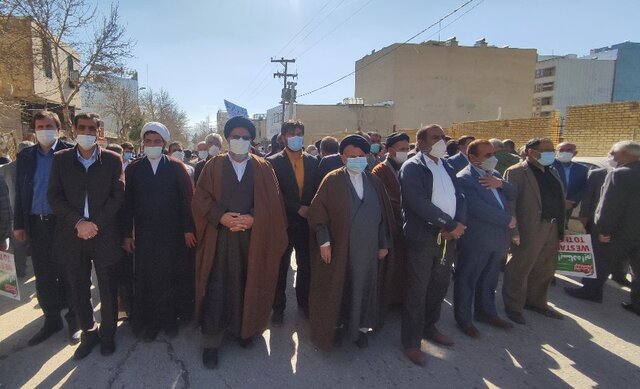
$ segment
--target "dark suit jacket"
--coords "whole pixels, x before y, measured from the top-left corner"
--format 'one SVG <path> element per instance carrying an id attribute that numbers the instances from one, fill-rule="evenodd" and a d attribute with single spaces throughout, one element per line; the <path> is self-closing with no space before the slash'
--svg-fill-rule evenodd
<path id="1" fill-rule="evenodd" d="M 566 199 L 574 202 L 576 207 L 578 205 L 584 196 L 587 186 L 587 178 L 589 171 L 588 167 L 580 163 L 572 162 L 570 168 L 569 184 L 566 186 L 566 178 L 563 164 L 556 160 L 553 165 L 556 168 L 565 188 Z"/>
<path id="2" fill-rule="evenodd" d="M 320 161 L 318 167 L 318 181 L 317 185 L 319 186 L 320 183 L 324 178 L 327 174 L 336 169 L 340 168 L 344 165 L 341 158 L 340 154 L 334 154 L 323 157 Z"/>
<path id="3" fill-rule="evenodd" d="M 36 155 L 39 147 L 37 143 L 36 145 L 23 149 L 18 155 L 17 160 L 15 186 L 14 223 L 14 229 L 29 229 L 29 217 L 31 210 L 33 195 L 33 179 L 36 168 Z M 71 144 L 58 140 L 53 152 L 55 152 L 74 147 Z"/>
<path id="4" fill-rule="evenodd" d="M 276 174 L 279 184 L 284 203 L 286 213 L 290 224 L 299 218 L 298 211 L 301 206 L 309 206 L 316 192 L 318 180 L 318 162 L 315 157 L 303 152 L 304 170 L 304 180 L 302 196 L 300 196 L 293 166 L 284 150 L 273 155 L 267 159 L 271 164 Z"/>
<path id="5" fill-rule="evenodd" d="M 456 174 L 466 167 L 469 163 L 467 157 L 463 154 L 459 152 L 458 153 L 451 157 L 446 160 L 446 161 L 450 166 L 453 170 L 455 174 Z"/>
<path id="6" fill-rule="evenodd" d="M 612 241 L 640 241 L 640 228 L 638 228 L 638 222 L 640 219 L 640 201 L 638 201 L 638 195 L 640 192 L 640 161 L 636 161 L 615 169 L 607 174 L 602 192 L 601 198 L 596 211 L 595 222 L 599 233 L 607 236 L 611 236 Z"/>
<path id="7" fill-rule="evenodd" d="M 124 200 L 124 180 L 120 155 L 110 151 L 98 149 L 97 159 L 89 168 L 87 172 L 77 157 L 77 147 L 57 152 L 54 156 L 49 184 L 48 196 L 50 204 L 57 218 L 55 231 L 54 252 L 63 253 L 67 261 L 78 261 L 81 257 L 82 240 L 78 238 L 75 229 L 76 223 L 84 217 L 85 196 L 88 196 L 89 220 L 96 224 L 99 230 L 97 236 L 90 240 L 90 256 L 97 264 L 108 265 L 118 262 L 122 256 L 120 248 L 121 244 L 118 215 Z"/>
<path id="8" fill-rule="evenodd" d="M 601 191 L 605 181 L 608 171 L 606 168 L 597 168 L 599 169 L 594 169 L 589 172 L 587 180 L 587 187 L 581 202 L 579 217 L 588 219 L 588 226 L 593 223 L 594 218 L 597 205 L 599 203 Z"/>
<path id="9" fill-rule="evenodd" d="M 195 165 L 194 168 L 194 178 L 193 176 L 194 181 L 194 185 L 197 185 L 197 182 L 200 175 L 203 169 L 205 164 L 211 159 L 211 156 L 207 156 L 207 158 L 203 160 L 198 161 Z"/>
<path id="10" fill-rule="evenodd" d="M 457 204 L 456 214 L 453 219 L 431 202 L 433 183 L 433 176 L 430 170 L 425 164 L 425 157 L 422 152 L 418 152 L 415 156 L 406 161 L 401 167 L 400 172 L 401 196 L 404 222 L 403 227 L 404 233 L 407 238 L 415 240 L 425 240 L 442 229 L 449 231 L 455 230 L 458 222 L 465 224 L 466 219 L 464 198 L 459 189 L 455 175 L 451 167 L 442 159 L 441 162 L 449 174 L 455 188 Z"/>
<path id="11" fill-rule="evenodd" d="M 504 181 L 502 187 L 497 189 L 503 206 L 501 206 L 492 191 L 485 188 L 479 182 L 480 174 L 469 164 L 456 175 L 460 189 L 465 199 L 467 210 L 467 228 L 460 240 L 460 245 L 470 245 L 474 251 L 489 251 L 506 252 L 509 246 L 510 238 L 508 225 L 511 221 L 512 216 L 509 210 L 508 201 L 513 201 L 516 197 L 516 192 L 513 186 Z M 496 170 L 493 175 L 497 177 L 502 178 Z"/>

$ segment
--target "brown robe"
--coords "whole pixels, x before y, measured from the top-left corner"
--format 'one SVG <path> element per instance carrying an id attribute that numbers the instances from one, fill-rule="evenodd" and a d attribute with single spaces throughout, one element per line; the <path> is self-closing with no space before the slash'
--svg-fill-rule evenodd
<path id="1" fill-rule="evenodd" d="M 400 184 L 397 177 L 391 167 L 387 165 L 388 161 L 383 161 L 374 167 L 372 174 L 380 179 L 388 195 L 393 212 L 394 219 L 392 224 L 393 228 L 390 231 L 393 245 L 389 255 L 393 260 L 387 260 L 384 264 L 382 283 L 382 289 L 383 303 L 385 307 L 394 304 L 402 304 L 404 301 L 407 280 L 406 275 L 406 244 L 404 240 L 402 227 L 403 221 L 402 217 L 401 194 Z"/>
<path id="2" fill-rule="evenodd" d="M 277 284 L 280 259 L 288 244 L 286 219 L 282 200 L 276 176 L 270 164 L 263 159 L 254 155 L 250 155 L 254 178 L 254 220 L 249 247 L 249 254 L 242 320 L 241 338 L 248 338 L 262 331 L 268 324 Z M 212 269 L 216 251 L 218 226 L 208 222 L 216 207 L 216 199 L 220 199 L 224 189 L 221 184 L 225 154 L 213 158 L 208 161 L 200 175 L 192 201 L 193 216 L 196 227 L 198 245 L 196 254 L 195 319 L 199 325 L 207 283 Z"/>
<path id="3" fill-rule="evenodd" d="M 346 276 L 350 237 L 350 193 L 348 173 L 344 167 L 333 171 L 324 178 L 309 208 L 308 219 L 311 231 L 310 238 L 311 268 L 311 280 L 309 302 L 311 338 L 314 344 L 321 349 L 328 350 L 333 347 L 336 326 L 338 322 L 342 305 L 343 292 Z M 381 206 L 383 219 L 391 232 L 393 218 L 391 204 L 384 188 L 378 178 L 366 172 L 378 195 Z M 329 266 L 321 260 L 319 244 L 315 232 L 323 225 L 327 225 L 331 238 L 332 258 Z M 379 285 L 384 276 L 380 274 L 378 278 Z M 382 326 L 382 317 L 380 317 L 378 327 Z M 379 313 L 383 313 L 384 309 L 379 309 Z M 382 297 L 377 300 L 382 304 Z M 388 256 L 385 261 L 390 260 Z"/>

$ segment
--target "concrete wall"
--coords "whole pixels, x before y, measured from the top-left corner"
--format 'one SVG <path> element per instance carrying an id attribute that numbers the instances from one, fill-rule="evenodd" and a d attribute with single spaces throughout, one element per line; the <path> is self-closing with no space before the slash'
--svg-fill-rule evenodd
<path id="1" fill-rule="evenodd" d="M 640 140 L 640 101 L 568 107 L 563 136 L 563 140 L 575 142 L 581 156 L 602 156 L 606 155 L 614 143 L 624 140 Z"/>
<path id="2" fill-rule="evenodd" d="M 615 79 L 613 95 L 613 102 L 623 101 L 640 100 L 640 43 L 626 42 L 617 45 L 613 45 L 612 48 L 617 49 L 618 53 L 615 72 Z"/>
<path id="3" fill-rule="evenodd" d="M 524 145 L 528 140 L 538 137 L 544 137 L 552 139 L 555 144 L 560 141 L 560 116 L 558 112 L 553 112 L 550 116 L 546 117 L 528 118 L 486 121 L 474 121 L 470 122 L 454 123 L 446 129 L 446 134 L 453 138 L 457 138 L 463 135 L 470 135 L 474 136 L 478 139 L 489 139 L 494 138 L 503 139 L 512 139 L 516 144 L 516 148 Z"/>
<path id="4" fill-rule="evenodd" d="M 582 105 L 604 103 L 610 102 L 613 91 L 613 83 L 614 77 L 615 61 L 603 60 L 575 59 L 562 59 L 557 60 L 555 81 L 553 108 L 559 110 L 564 117 L 566 112 L 566 107 L 574 105 Z"/>
<path id="5" fill-rule="evenodd" d="M 389 100 L 394 102 L 393 124 L 400 128 L 416 128 L 428 123 L 438 123 L 446 127 L 455 121 L 482 120 L 501 118 L 527 117 L 531 115 L 531 101 L 536 62 L 536 51 L 532 49 L 519 49 L 484 47 L 450 47 L 427 44 L 393 45 L 356 61 L 356 69 L 363 69 L 356 73 L 356 97 L 365 98 L 365 104 L 373 104 Z"/>

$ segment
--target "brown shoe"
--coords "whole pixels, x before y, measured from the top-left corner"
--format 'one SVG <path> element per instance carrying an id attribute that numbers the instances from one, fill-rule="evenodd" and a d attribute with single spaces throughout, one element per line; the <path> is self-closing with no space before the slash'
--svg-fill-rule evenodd
<path id="1" fill-rule="evenodd" d="M 431 341 L 432 341 L 440 345 L 450 347 L 454 345 L 454 341 L 449 337 L 445 335 L 437 330 L 435 330 L 435 332 L 426 338 Z"/>
<path id="2" fill-rule="evenodd" d="M 466 335 L 472 338 L 476 338 L 480 337 L 480 333 L 478 329 L 472 324 L 468 323 L 469 324 L 457 324 L 458 328 Z"/>
<path id="3" fill-rule="evenodd" d="M 486 318 L 482 317 L 477 317 L 476 320 L 491 325 L 491 326 L 503 329 L 509 329 L 513 328 L 513 324 L 496 316 L 494 317 L 490 317 Z"/>
<path id="4" fill-rule="evenodd" d="M 408 359 L 413 363 L 419 366 L 425 367 L 426 363 L 426 355 L 418 348 L 409 348 L 404 350 L 404 352 Z"/>

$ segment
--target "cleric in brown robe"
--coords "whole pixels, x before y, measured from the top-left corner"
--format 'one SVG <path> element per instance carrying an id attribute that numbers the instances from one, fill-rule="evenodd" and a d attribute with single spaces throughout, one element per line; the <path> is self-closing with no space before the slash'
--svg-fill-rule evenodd
<path id="1" fill-rule="evenodd" d="M 405 243 L 402 231 L 402 223 L 401 190 L 398 176 L 400 168 L 408 157 L 410 138 L 406 133 L 397 132 L 387 136 L 386 145 L 388 153 L 386 159 L 375 166 L 371 173 L 378 177 L 384 186 L 392 207 L 394 219 L 391 234 L 393 245 L 393 249 L 390 255 L 393 259 L 384 262 L 384 274 L 382 292 L 384 306 L 402 304 L 404 300 L 406 281 L 406 254 Z"/>
<path id="2" fill-rule="evenodd" d="M 390 202 L 379 179 L 365 171 L 370 146 L 367 140 L 359 135 L 349 135 L 340 142 L 340 153 L 345 166 L 330 173 L 323 180 L 310 206 L 308 217 L 311 230 L 311 252 L 310 321 L 312 341 L 320 348 L 329 349 L 333 346 L 336 335 L 345 336 L 362 348 L 368 346 L 367 333 L 381 324 L 379 265 L 387 255 L 391 243 L 389 233 L 392 218 Z"/>
<path id="3" fill-rule="evenodd" d="M 227 122 L 223 133 L 230 145 L 229 153 L 216 156 L 208 161 L 199 178 L 192 203 L 192 208 L 197 233 L 195 317 L 201 328 L 203 339 L 203 363 L 208 368 L 216 368 L 218 360 L 218 350 L 226 333 L 238 339 L 241 346 L 246 348 L 252 346 L 252 338 L 266 327 L 270 316 L 277 282 L 280 259 L 288 244 L 285 213 L 276 177 L 271 165 L 263 159 L 249 153 L 251 142 L 256 137 L 256 130 L 252 122 L 242 117 L 234 117 Z"/>

